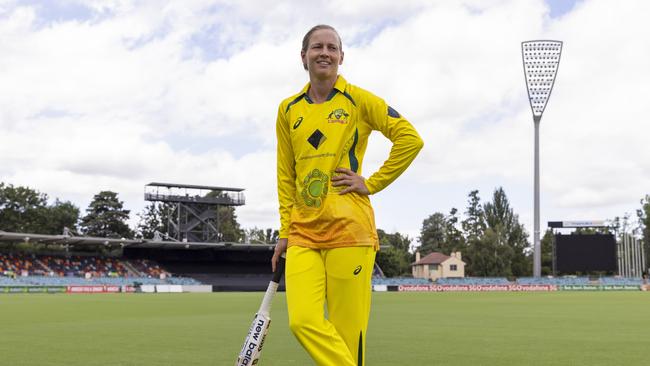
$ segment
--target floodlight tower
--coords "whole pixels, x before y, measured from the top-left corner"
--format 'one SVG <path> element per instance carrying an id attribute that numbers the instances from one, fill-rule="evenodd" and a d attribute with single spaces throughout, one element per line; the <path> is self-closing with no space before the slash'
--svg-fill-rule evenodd
<path id="1" fill-rule="evenodd" d="M 559 65 L 562 48 L 562 41 L 540 40 L 522 42 L 522 57 L 529 100 L 532 109 L 535 132 L 534 171 L 534 253 L 533 274 L 536 278 L 541 276 L 541 256 L 540 233 L 539 182 L 539 125 L 552 90 Z"/>

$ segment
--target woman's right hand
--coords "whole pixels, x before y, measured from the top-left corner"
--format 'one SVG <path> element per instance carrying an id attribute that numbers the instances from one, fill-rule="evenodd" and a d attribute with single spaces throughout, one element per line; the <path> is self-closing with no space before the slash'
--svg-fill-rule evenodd
<path id="1" fill-rule="evenodd" d="M 286 238 L 283 238 L 279 239 L 277 244 L 276 244 L 273 256 L 271 260 L 272 267 L 272 271 L 275 272 L 278 260 L 282 254 L 282 253 L 286 252 L 288 243 L 288 239 Z"/>

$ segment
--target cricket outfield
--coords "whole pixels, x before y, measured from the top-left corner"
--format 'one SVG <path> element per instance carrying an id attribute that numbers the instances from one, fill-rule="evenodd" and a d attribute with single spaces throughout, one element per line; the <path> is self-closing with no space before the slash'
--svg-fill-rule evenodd
<path id="1" fill-rule="evenodd" d="M 650 293 L 638 291 L 610 292 L 565 292 L 550 293 L 373 293 L 373 307 L 369 328 L 366 357 L 368 366 L 391 365 L 551 365 L 649 365 L 650 361 L 647 345 L 650 341 Z M 200 366 L 233 365 L 263 293 L 212 293 L 204 294 L 0 294 L 0 365 L 66 366 Z M 312 365 L 311 361 L 288 330 L 284 293 L 280 293 L 274 300 L 271 329 L 265 345 L 260 365 Z"/>

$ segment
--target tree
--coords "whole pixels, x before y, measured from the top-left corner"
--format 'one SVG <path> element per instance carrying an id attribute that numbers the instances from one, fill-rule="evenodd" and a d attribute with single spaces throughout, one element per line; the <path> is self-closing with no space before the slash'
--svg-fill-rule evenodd
<path id="1" fill-rule="evenodd" d="M 463 250 L 466 248 L 466 243 L 462 231 L 458 229 L 459 219 L 457 215 L 458 211 L 456 208 L 452 208 L 449 214 L 446 218 L 446 238 L 447 246 L 451 249 L 450 252 L 454 251 Z"/>
<path id="2" fill-rule="evenodd" d="M 387 277 L 392 277 L 412 274 L 410 265 L 413 259 L 409 251 L 411 243 L 411 239 L 407 236 L 403 235 L 398 232 L 389 234 L 379 228 L 377 232 L 379 239 L 380 246 L 389 246 L 386 249 L 382 249 L 377 253 L 376 262 Z"/>
<path id="3" fill-rule="evenodd" d="M 469 243 L 481 237 L 485 229 L 483 209 L 480 203 L 479 190 L 473 190 L 468 195 L 469 198 L 467 211 L 465 213 L 466 219 L 462 221 L 462 228 L 465 234 L 466 240 Z"/>
<path id="4" fill-rule="evenodd" d="M 0 229 L 5 231 L 14 232 L 21 232 L 42 233 L 40 226 L 45 220 L 45 213 L 47 202 L 47 195 L 26 187 L 7 185 L 0 183 Z"/>
<path id="5" fill-rule="evenodd" d="M 237 221 L 237 217 L 233 206 L 218 206 L 217 211 L 218 220 L 217 220 L 220 239 L 218 240 L 229 242 L 243 242 L 245 236 L 245 232 Z M 225 192 L 217 190 L 213 190 L 205 196 L 215 198 L 228 196 Z"/>
<path id="6" fill-rule="evenodd" d="M 221 241 L 234 242 L 242 242 L 244 238 L 244 230 L 240 228 L 240 224 L 237 221 L 237 217 L 235 212 L 235 208 L 231 206 L 218 206 L 218 219 L 219 229 L 221 236 Z"/>
<path id="7" fill-rule="evenodd" d="M 484 214 L 482 206 L 480 202 L 479 190 L 473 190 L 468 195 L 468 206 L 465 212 L 465 219 L 460 223 L 463 231 L 466 253 L 463 254 L 463 260 L 466 264 L 465 270 L 467 275 L 479 275 L 474 272 L 474 258 L 480 256 L 481 248 L 479 241 L 484 236 L 485 230 Z"/>
<path id="8" fill-rule="evenodd" d="M 279 238 L 279 230 L 275 229 L 267 228 L 266 231 L 266 243 L 270 244 L 274 244 L 278 242 Z"/>
<path id="9" fill-rule="evenodd" d="M 612 225 L 618 233 L 622 236 L 625 234 L 631 234 L 635 231 L 638 231 L 638 227 L 633 227 L 633 223 L 631 220 L 631 214 L 627 212 L 622 216 L 624 217 L 616 216 L 612 221 Z M 604 228 L 577 228 L 573 233 L 580 234 L 606 234 L 610 233 L 610 227 Z M 637 217 L 639 214 L 638 209 L 637 211 Z"/>
<path id="10" fill-rule="evenodd" d="M 127 223 L 130 211 L 123 208 L 123 203 L 118 198 L 117 193 L 109 191 L 103 191 L 96 194 L 86 210 L 86 214 L 81 221 L 81 228 L 84 235 L 111 238 L 133 238 L 133 232 L 129 227 Z"/>
<path id="11" fill-rule="evenodd" d="M 469 193 L 468 207 L 466 213 L 466 218 L 462 223 L 465 236 L 467 254 L 463 257 L 467 264 L 466 269 L 467 274 L 477 276 L 526 276 L 532 274 L 532 258 L 526 232 L 518 217 L 510 206 L 506 194 L 502 188 L 497 188 L 493 194 L 492 201 L 481 205 L 478 190 L 474 190 Z"/>
<path id="12" fill-rule="evenodd" d="M 48 195 L 26 187 L 7 185 L 0 183 L 0 229 L 5 231 L 44 234 L 61 234 L 65 226 L 75 232 L 79 216 L 79 209 L 69 201 L 63 202 L 57 198 L 53 205 L 48 205 Z"/>
<path id="13" fill-rule="evenodd" d="M 156 231 L 163 235 L 168 234 L 169 222 L 169 216 L 173 209 L 170 203 L 152 202 L 145 207 L 141 213 L 137 214 L 139 221 L 137 227 L 137 236 L 143 238 L 149 239 L 154 238 Z"/>
<path id="14" fill-rule="evenodd" d="M 553 233 L 551 229 L 547 229 L 542 238 L 540 242 L 541 250 L 541 274 L 545 276 L 553 274 Z"/>
<path id="15" fill-rule="evenodd" d="M 515 276 L 526 276 L 531 274 L 530 246 L 527 239 L 528 236 L 518 217 L 509 205 L 509 201 L 503 189 L 500 187 L 494 191 L 492 202 L 489 202 L 484 205 L 484 220 L 486 227 L 496 234 L 498 239 L 496 243 L 510 248 L 502 251 L 503 255 L 510 255 L 499 259 L 510 269 L 505 271 L 510 273 Z"/>
<path id="16" fill-rule="evenodd" d="M 422 228 L 420 234 L 419 240 L 421 244 L 418 250 L 423 256 L 433 252 L 440 252 L 448 255 L 453 252 L 464 249 L 465 243 L 462 232 L 457 227 L 458 224 L 457 209 L 452 207 L 448 216 L 438 212 L 431 215 L 423 221 Z"/>
<path id="17" fill-rule="evenodd" d="M 645 197 L 640 200 L 641 208 L 637 210 L 638 224 L 637 230 L 642 236 L 643 245 L 645 252 L 646 263 L 650 260 L 650 195 L 645 195 Z M 645 265 L 647 269 L 647 264 L 643 265 Z"/>
<path id="18" fill-rule="evenodd" d="M 472 255 L 471 275 L 475 276 L 492 277 L 507 277 L 512 275 L 511 259 L 513 256 L 513 252 L 512 248 L 503 244 L 506 239 L 503 231 L 496 231 L 491 228 L 487 228 L 481 237 L 473 241 L 473 246 L 471 251 Z"/>
<path id="19" fill-rule="evenodd" d="M 42 223 L 42 233 L 47 234 L 62 234 L 65 227 L 72 233 L 77 232 L 77 225 L 79 221 L 80 213 L 80 209 L 72 203 L 68 201 L 62 202 L 57 198 L 54 204 L 47 207 L 45 213 L 46 220 Z"/>
<path id="20" fill-rule="evenodd" d="M 269 228 L 265 230 L 254 227 L 245 230 L 245 237 L 248 242 L 255 244 L 274 244 L 278 241 L 279 235 L 279 231 Z"/>
<path id="21" fill-rule="evenodd" d="M 444 214 L 436 212 L 423 221 L 420 233 L 419 240 L 421 244 L 418 250 L 423 256 L 433 252 L 443 252 L 446 248 L 446 235 L 447 223 Z"/>

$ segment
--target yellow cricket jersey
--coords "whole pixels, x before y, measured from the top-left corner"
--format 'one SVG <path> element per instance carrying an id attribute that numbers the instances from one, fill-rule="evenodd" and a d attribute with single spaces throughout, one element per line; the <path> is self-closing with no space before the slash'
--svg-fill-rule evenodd
<path id="1" fill-rule="evenodd" d="M 365 90 L 348 83 L 339 75 L 332 92 L 324 103 L 314 104 L 307 94 L 309 83 L 299 93 L 282 101 L 279 107 L 276 127 L 277 139 L 277 174 L 281 224 L 280 238 L 288 238 L 288 244 L 320 249 L 353 246 L 373 246 L 378 249 L 378 241 L 372 208 L 368 197 L 353 192 L 342 195 L 337 194 L 346 186 L 331 186 L 331 179 L 338 167 L 349 168 L 362 176 L 362 163 L 367 145 L 368 137 L 372 130 L 377 130 L 393 142 L 389 156 L 380 169 L 364 181 L 371 194 L 378 192 L 395 180 L 409 165 L 423 146 L 423 142 L 413 126 L 380 98 Z"/>

